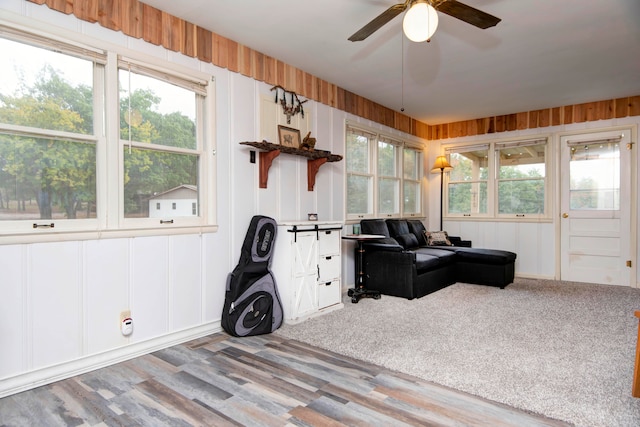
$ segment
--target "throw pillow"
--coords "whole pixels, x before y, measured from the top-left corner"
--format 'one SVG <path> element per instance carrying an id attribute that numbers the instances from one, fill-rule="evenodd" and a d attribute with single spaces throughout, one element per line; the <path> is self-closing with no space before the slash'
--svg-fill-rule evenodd
<path id="1" fill-rule="evenodd" d="M 425 230 L 425 235 L 427 242 L 428 246 L 454 246 L 451 242 L 448 237 L 448 233 L 445 231 L 434 231 L 430 232 Z"/>

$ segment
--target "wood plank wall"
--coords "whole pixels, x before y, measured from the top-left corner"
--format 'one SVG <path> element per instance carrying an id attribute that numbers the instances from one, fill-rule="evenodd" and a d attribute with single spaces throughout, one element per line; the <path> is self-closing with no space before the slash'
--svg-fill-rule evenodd
<path id="1" fill-rule="evenodd" d="M 436 125 L 429 125 L 369 100 L 264 54 L 136 0 L 26 0 L 93 23 L 98 23 L 105 27 L 168 49 L 185 54 L 272 85 L 279 85 L 304 97 L 424 139 L 435 140 L 551 126 L 640 115 L 640 95 L 603 101 L 538 110 Z"/>

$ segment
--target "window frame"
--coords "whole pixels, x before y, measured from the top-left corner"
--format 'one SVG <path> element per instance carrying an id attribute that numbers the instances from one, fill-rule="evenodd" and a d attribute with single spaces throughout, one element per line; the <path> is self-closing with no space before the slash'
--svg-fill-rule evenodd
<path id="1" fill-rule="evenodd" d="M 348 213 L 348 179 L 350 174 L 355 174 L 348 170 L 348 161 L 346 162 L 345 171 L 345 217 L 347 221 L 358 221 L 362 219 L 385 218 L 424 217 L 424 175 L 424 149 L 420 143 L 396 136 L 392 136 L 359 124 L 352 124 L 347 122 L 345 128 L 345 144 L 350 131 L 369 135 L 368 159 L 367 160 L 370 167 L 368 176 L 372 179 L 371 197 L 369 201 L 370 212 Z M 388 213 L 381 213 L 379 207 L 379 184 L 382 179 L 392 179 L 397 180 L 398 189 L 395 203 L 397 207 L 396 212 Z M 379 171 L 379 142 L 389 143 L 394 145 L 395 152 L 394 157 L 396 177 L 383 176 Z M 416 202 L 419 207 L 419 212 L 404 212 L 404 182 L 418 183 L 418 195 L 420 200 Z M 416 181 L 404 177 L 404 149 L 415 150 L 417 163 L 416 167 L 418 175 Z M 365 175 L 354 173 L 358 175 Z"/>
<path id="2" fill-rule="evenodd" d="M 536 135 L 520 138 L 482 142 L 475 141 L 464 144 L 453 144 L 444 146 L 444 152 L 451 163 L 450 154 L 462 150 L 459 152 L 467 152 L 474 148 L 487 146 L 487 213 L 451 213 L 449 210 L 450 184 L 454 183 L 472 182 L 470 181 L 451 181 L 450 172 L 445 172 L 444 179 L 445 190 L 443 196 L 443 214 L 445 219 L 454 220 L 464 219 L 475 220 L 489 220 L 530 221 L 550 221 L 552 217 L 552 209 L 551 202 L 553 195 L 552 180 L 551 137 L 547 135 Z M 544 145 L 544 162 L 545 172 L 544 177 L 539 179 L 544 182 L 544 212 L 540 214 L 522 213 L 499 213 L 499 184 L 508 180 L 500 178 L 499 150 L 508 147 L 516 147 L 520 145 L 525 145 L 538 142 Z"/>
<path id="3" fill-rule="evenodd" d="M 33 229 L 34 220 L 0 221 L 0 244 L 77 240 L 175 234 L 187 234 L 217 231 L 216 195 L 215 86 L 215 80 L 212 75 L 98 40 L 82 36 L 82 42 L 79 35 L 53 29 L 34 29 L 27 23 L 17 23 L 0 20 L 0 37 L 56 51 L 66 46 L 76 55 L 83 54 L 104 59 L 94 61 L 94 122 L 93 135 L 78 135 L 55 131 L 45 131 L 55 138 L 64 137 L 96 144 L 96 218 L 65 220 L 38 220 L 37 222 L 55 223 L 55 227 Z M 173 222 L 161 224 L 155 219 L 130 220 L 124 218 L 123 199 L 123 155 L 119 126 L 118 63 L 120 57 L 125 57 L 135 63 L 166 76 L 172 76 L 179 79 L 204 83 L 204 92 L 197 122 L 199 147 L 198 176 L 198 217 L 177 217 Z M 41 130 L 5 124 L 0 124 L 0 130 L 13 133 L 43 135 Z M 180 148 L 161 146 L 163 150 L 180 152 Z"/>

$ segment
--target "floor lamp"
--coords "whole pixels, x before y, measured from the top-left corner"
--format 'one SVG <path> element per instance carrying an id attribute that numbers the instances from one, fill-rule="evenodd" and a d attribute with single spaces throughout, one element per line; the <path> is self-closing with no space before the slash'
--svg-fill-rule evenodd
<path id="1" fill-rule="evenodd" d="M 431 170 L 431 173 L 440 173 L 440 215 L 440 230 L 443 231 L 443 216 L 444 212 L 443 199 L 443 175 L 445 171 L 449 171 L 453 169 L 447 160 L 446 156 L 442 155 L 436 158 L 434 165 Z"/>

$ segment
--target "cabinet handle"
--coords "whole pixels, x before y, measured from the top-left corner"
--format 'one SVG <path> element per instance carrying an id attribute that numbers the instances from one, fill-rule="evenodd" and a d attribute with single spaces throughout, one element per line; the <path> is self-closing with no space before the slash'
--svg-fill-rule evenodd
<path id="1" fill-rule="evenodd" d="M 320 278 L 319 264 L 318 266 L 317 264 L 317 280 L 321 279 Z"/>
<path id="2" fill-rule="evenodd" d="M 330 286 L 332 282 L 327 282 L 326 281 L 325 286 Z"/>
<path id="3" fill-rule="evenodd" d="M 328 256 L 324 258 L 327 260 L 331 260 L 332 258 L 332 256 Z"/>

